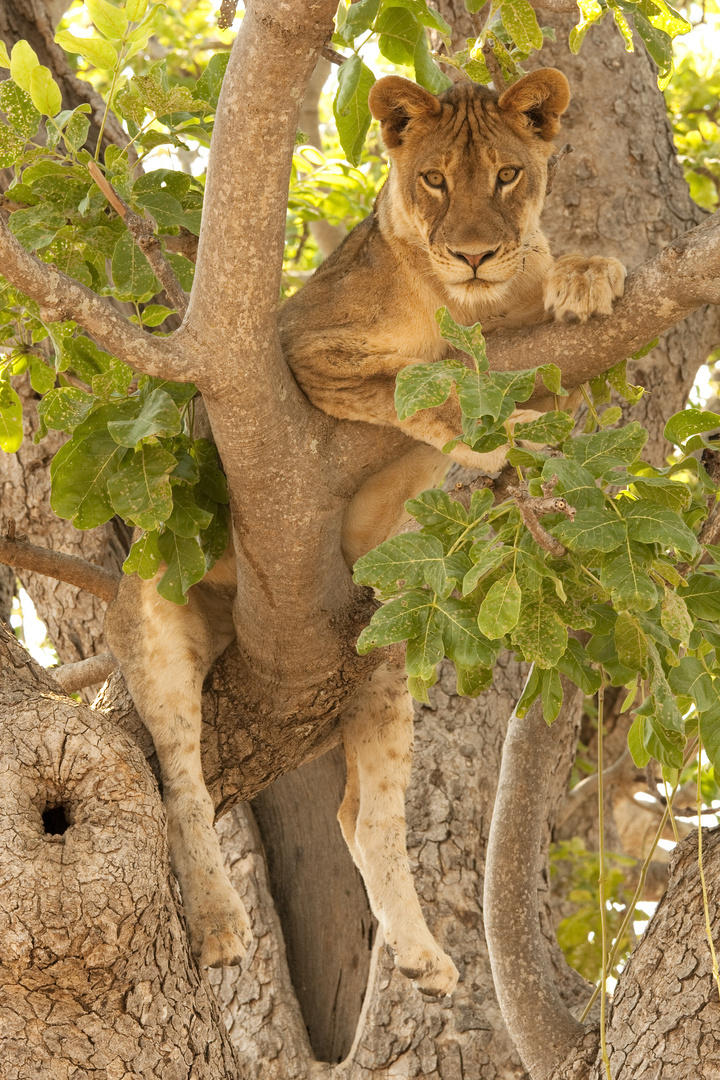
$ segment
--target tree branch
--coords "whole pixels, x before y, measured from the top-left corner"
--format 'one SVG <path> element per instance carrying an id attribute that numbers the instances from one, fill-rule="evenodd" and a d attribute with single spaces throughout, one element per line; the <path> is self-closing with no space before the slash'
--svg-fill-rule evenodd
<path id="1" fill-rule="evenodd" d="M 30 543 L 23 539 L 14 537 L 12 526 L 8 522 L 8 531 L 5 537 L 0 537 L 0 563 L 14 567 L 43 574 L 86 590 L 108 603 L 115 597 L 119 578 L 103 568 L 90 563 L 78 557 L 50 550 Z"/>
<path id="2" fill-rule="evenodd" d="M 50 673 L 67 694 L 80 690 L 97 683 L 103 683 L 115 669 L 117 665 L 115 660 L 110 653 L 103 653 L 85 659 L 76 663 L 66 664 L 54 669 L 50 669 Z"/>
<path id="3" fill-rule="evenodd" d="M 538 857 L 546 815 L 546 795 L 549 776 L 556 762 L 558 741 L 565 716 L 570 715 L 580 691 L 563 677 L 564 700 L 560 715 L 551 728 L 544 721 L 540 701 L 536 701 L 522 720 L 514 713 L 509 722 L 488 844 L 484 894 L 485 929 L 496 992 L 505 1023 L 532 1080 L 547 1080 L 570 1049 L 582 1039 L 584 1030 L 563 1004 L 555 985 L 539 923 L 537 891 L 538 879 Z"/>
<path id="4" fill-rule="evenodd" d="M 628 277 L 624 295 L 615 305 L 612 316 L 595 316 L 586 323 L 570 325 L 554 322 L 511 331 L 496 332 L 488 337 L 487 347 L 491 370 L 508 371 L 552 362 L 561 367 L 565 388 L 572 389 L 624 359 L 705 304 L 720 304 L 720 211 L 679 237 L 655 257 L 636 268 Z M 529 404 L 548 399 L 548 392 L 539 382 Z"/>
<path id="5" fill-rule="evenodd" d="M 93 160 L 86 165 L 92 178 L 126 225 L 137 245 L 145 256 L 153 272 L 160 282 L 170 302 L 182 318 L 187 310 L 188 298 L 170 265 L 164 257 L 161 242 L 154 234 L 153 224 L 130 209 L 118 194 Z"/>
<path id="6" fill-rule="evenodd" d="M 178 348 L 174 337 L 160 338 L 145 331 L 130 322 L 106 299 L 98 296 L 90 289 L 64 274 L 53 265 L 44 263 L 24 249 L 0 217 L 0 263 L 4 277 L 40 305 L 40 316 L 43 321 L 50 322 L 72 319 L 85 329 L 103 348 L 145 374 L 180 381 L 192 381 L 188 373 L 189 365 L 184 354 Z"/>

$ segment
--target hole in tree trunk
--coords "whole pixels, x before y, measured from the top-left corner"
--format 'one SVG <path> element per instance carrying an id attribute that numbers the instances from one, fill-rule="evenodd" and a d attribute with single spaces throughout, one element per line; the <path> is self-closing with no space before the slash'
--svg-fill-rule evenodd
<path id="1" fill-rule="evenodd" d="M 42 814 L 42 819 L 45 833 L 49 835 L 63 835 L 69 827 L 70 823 L 66 816 L 65 809 L 62 805 L 48 808 Z"/>

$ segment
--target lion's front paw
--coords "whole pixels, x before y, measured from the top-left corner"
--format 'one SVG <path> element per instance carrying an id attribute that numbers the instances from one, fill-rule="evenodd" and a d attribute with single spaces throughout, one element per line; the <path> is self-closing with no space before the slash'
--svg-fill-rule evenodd
<path id="1" fill-rule="evenodd" d="M 598 256 L 588 257 L 569 255 L 559 258 L 553 265 L 544 284 L 544 302 L 546 310 L 559 321 L 574 322 L 584 322 L 594 314 L 611 315 L 613 301 L 623 295 L 626 269 L 617 259 Z"/>
<path id="2" fill-rule="evenodd" d="M 249 920 L 244 905 L 233 889 L 229 889 L 222 897 L 215 896 L 189 914 L 191 950 L 202 966 L 209 967 L 230 966 L 240 964 L 252 938 Z"/>
<path id="3" fill-rule="evenodd" d="M 458 972 L 451 958 L 433 942 L 432 946 L 415 945 L 395 952 L 394 957 L 395 965 L 401 973 L 410 979 L 415 987 L 423 994 L 432 998 L 439 998 L 452 993 L 458 983 Z"/>

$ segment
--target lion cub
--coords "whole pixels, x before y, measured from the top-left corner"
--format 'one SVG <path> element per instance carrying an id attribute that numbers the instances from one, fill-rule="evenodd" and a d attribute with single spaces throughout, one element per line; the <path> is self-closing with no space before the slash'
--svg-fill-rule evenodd
<path id="1" fill-rule="evenodd" d="M 441 481 L 449 461 L 439 450 L 462 429 L 456 399 L 400 422 L 394 408 L 395 378 L 402 367 L 450 355 L 433 316 L 444 305 L 457 321 L 468 326 L 480 320 L 486 333 L 555 318 L 584 320 L 596 313 L 611 314 L 613 300 L 622 294 L 625 270 L 615 259 L 566 256 L 554 262 L 539 225 L 553 140 L 569 100 L 568 82 L 558 70 L 534 71 L 499 95 L 484 87 L 461 82 L 437 97 L 405 79 L 390 75 L 374 84 L 369 100 L 393 166 L 372 214 L 356 228 L 301 291 L 280 308 L 279 327 L 287 362 L 310 401 L 328 414 L 345 419 L 399 427 L 414 439 L 399 459 L 377 463 L 348 506 L 341 541 L 348 564 L 397 531 L 405 521 L 404 501 Z M 152 734 L 162 769 L 171 858 L 181 886 L 194 952 L 206 966 L 237 963 L 250 934 L 247 916 L 224 871 L 200 759 L 200 709 L 202 682 L 212 663 L 232 639 L 232 551 L 228 552 L 179 609 L 158 597 L 154 582 L 126 579 L 108 612 L 107 633 L 139 712 Z M 338 819 L 398 968 L 425 993 L 437 996 L 453 991 L 458 971 L 428 931 L 413 885 L 405 847 L 404 797 L 411 766 L 413 709 L 402 671 L 386 662 L 362 685 L 339 718 L 347 757 L 347 789 Z M 502 465 L 504 449 L 479 455 L 460 443 L 450 456 L 466 466 L 490 473 Z M 530 366 L 531 358 L 518 356 L 518 368 Z M 515 421 L 538 414 L 518 411 Z"/>

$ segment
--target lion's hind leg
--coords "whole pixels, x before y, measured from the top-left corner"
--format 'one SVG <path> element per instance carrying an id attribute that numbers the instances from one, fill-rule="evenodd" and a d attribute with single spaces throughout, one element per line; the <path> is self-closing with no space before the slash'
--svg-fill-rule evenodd
<path id="1" fill-rule="evenodd" d="M 208 619 L 201 595 L 191 591 L 188 604 L 181 608 L 158 596 L 155 581 L 123 580 L 118 598 L 109 610 L 106 625 L 109 643 L 120 664 L 135 706 L 151 734 L 160 763 L 171 863 L 179 882 L 189 926 L 192 951 L 206 967 L 239 963 L 250 941 L 249 921 L 245 908 L 226 875 L 214 822 L 214 807 L 203 778 L 200 752 L 202 683 L 212 663 L 229 642 L 222 619 Z"/>
<path id="2" fill-rule="evenodd" d="M 385 940 L 394 953 L 395 965 L 424 993 L 436 998 L 452 992 L 457 982 L 458 973 L 450 957 L 440 948 L 426 925 L 411 876 L 406 848 L 405 793 L 410 774 L 413 738 L 413 709 L 404 673 L 396 667 L 382 665 L 365 682 L 340 718 L 348 768 L 348 786 L 338 817 L 352 855 L 364 879 L 371 906 L 383 930 Z"/>

